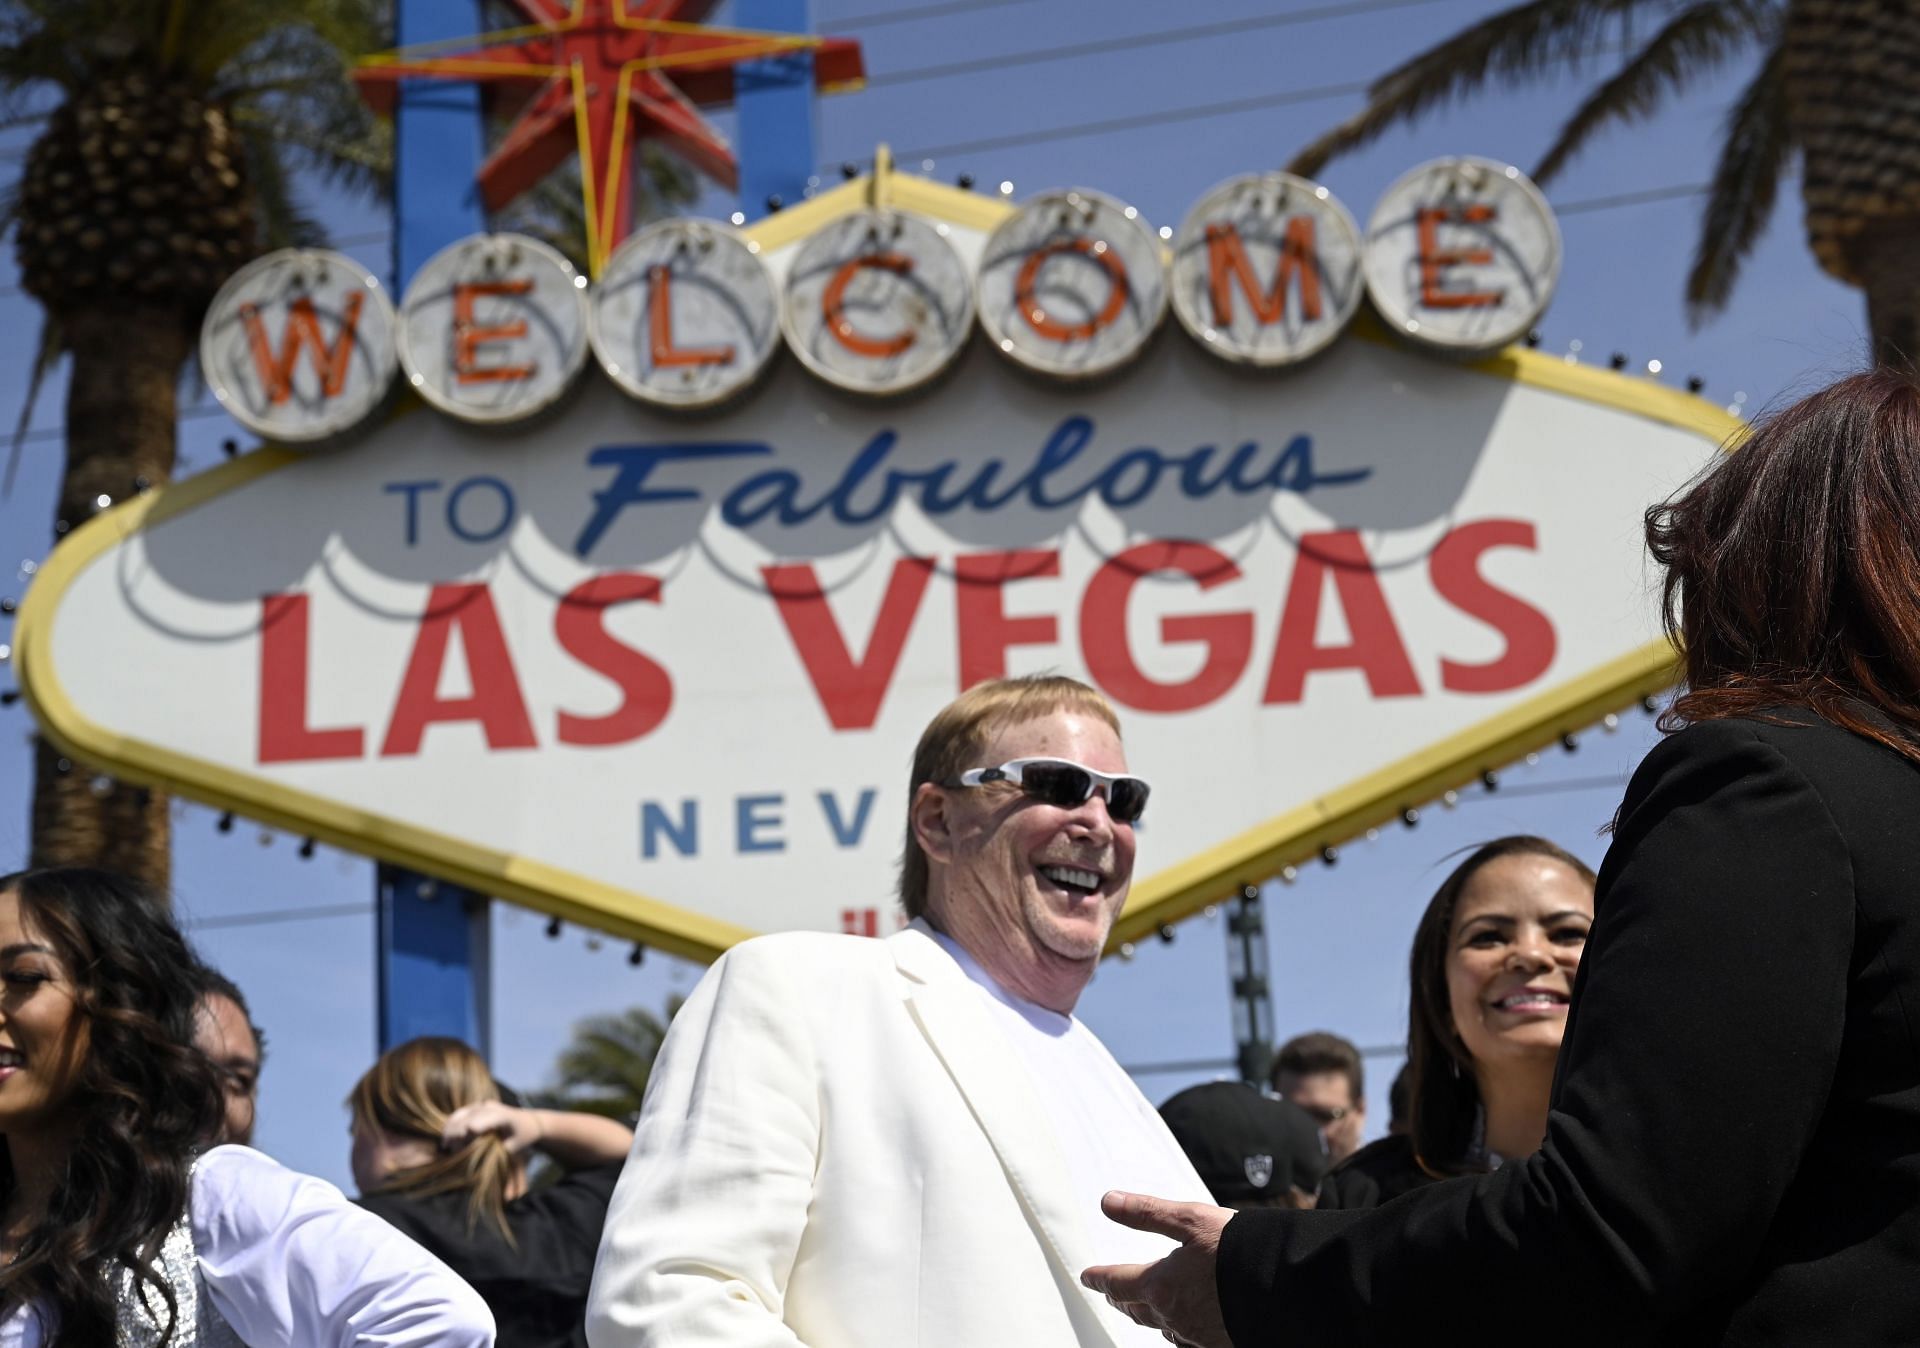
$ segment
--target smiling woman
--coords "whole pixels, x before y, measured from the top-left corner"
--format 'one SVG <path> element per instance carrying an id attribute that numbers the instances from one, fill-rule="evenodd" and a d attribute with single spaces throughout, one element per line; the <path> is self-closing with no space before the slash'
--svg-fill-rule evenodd
<path id="1" fill-rule="evenodd" d="M 1368 1208 L 1438 1179 L 1497 1168 L 1503 1159 L 1532 1154 L 1545 1136 L 1551 1087 L 1575 977 L 1594 913 L 1594 872 L 1578 858 L 1542 837 L 1510 836 L 1485 843 L 1459 864 L 1434 893 L 1417 929 L 1410 958 L 1409 1077 L 1412 1122 L 1409 1134 L 1390 1136 L 1363 1148 L 1328 1176 L 1321 1189 L 1321 1208 Z"/>
<path id="2" fill-rule="evenodd" d="M 193 1043 L 202 970 L 155 896 L 133 881 L 102 871 L 63 867 L 0 877 L 0 1343 L 9 1348 L 87 1348 L 110 1343 L 289 1348 L 373 1343 L 481 1348 L 493 1342 L 492 1320 L 473 1292 L 430 1256 L 318 1180 L 295 1174 L 243 1146 L 204 1148 L 220 1126 L 224 1104 L 213 1065 Z"/>

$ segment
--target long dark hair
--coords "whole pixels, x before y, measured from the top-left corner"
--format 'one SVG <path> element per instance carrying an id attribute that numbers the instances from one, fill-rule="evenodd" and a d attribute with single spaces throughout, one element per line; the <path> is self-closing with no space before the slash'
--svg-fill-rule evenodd
<path id="1" fill-rule="evenodd" d="M 116 1342 L 115 1274 L 130 1268 L 149 1304 L 165 1302 L 168 1340 L 178 1312 L 171 1290 L 153 1267 L 163 1240 L 187 1206 L 190 1166 L 196 1150 L 215 1134 L 222 1116 L 222 1099 L 213 1066 L 193 1045 L 199 966 L 158 897 L 125 876 L 83 868 L 50 868 L 0 877 L 0 891 L 18 895 L 24 922 L 53 947 L 74 981 L 89 1044 L 69 1106 L 75 1121 L 66 1170 L 43 1220 L 24 1236 L 13 1264 L 0 1271 L 0 1309 L 32 1306 L 63 1348 Z M 11 1163 L 0 1168 L 0 1202 L 13 1192 Z"/>
<path id="2" fill-rule="evenodd" d="M 1481 844 L 1446 877 L 1429 902 L 1417 928 L 1410 955 L 1410 1002 L 1407 1076 L 1411 1101 L 1410 1134 L 1418 1163 L 1436 1176 L 1467 1174 L 1479 1168 L 1470 1153 L 1481 1101 L 1471 1059 L 1453 1022 L 1446 967 L 1452 925 L 1460 897 L 1474 876 L 1490 862 L 1509 856 L 1540 856 L 1562 863 L 1592 885 L 1596 875 L 1586 863 L 1552 842 L 1533 835 L 1512 835 Z"/>
<path id="3" fill-rule="evenodd" d="M 1920 761 L 1920 448 L 1920 386 L 1910 374 L 1883 368 L 1842 380 L 1776 413 L 1681 494 L 1647 513 L 1648 550 L 1666 569 L 1663 600 L 1665 628 L 1684 654 L 1687 689 L 1663 719 L 1663 730 L 1701 720 L 1762 714 L 1770 707 L 1795 705 Z"/>

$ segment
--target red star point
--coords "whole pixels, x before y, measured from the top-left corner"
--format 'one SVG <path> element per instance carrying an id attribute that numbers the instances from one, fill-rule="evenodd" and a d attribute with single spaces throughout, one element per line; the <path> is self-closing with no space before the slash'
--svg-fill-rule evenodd
<path id="1" fill-rule="evenodd" d="M 377 112 L 391 115 L 401 79 L 432 78 L 502 85 L 518 102 L 518 114 L 504 139 L 480 168 L 477 179 L 486 208 L 497 211 L 534 186 L 574 153 L 581 158 L 591 269 L 597 274 L 613 249 L 631 230 L 631 151 L 642 140 L 658 140 L 703 174 L 732 189 L 738 185 L 738 165 L 731 147 L 699 110 L 732 102 L 737 65 L 799 51 L 812 53 L 815 87 L 825 90 L 857 86 L 864 77 L 861 49 L 854 40 L 706 27 L 703 21 L 717 0 L 509 0 L 530 21 L 526 27 L 479 37 L 467 51 L 436 44 L 365 58 L 354 76 L 362 95 Z"/>

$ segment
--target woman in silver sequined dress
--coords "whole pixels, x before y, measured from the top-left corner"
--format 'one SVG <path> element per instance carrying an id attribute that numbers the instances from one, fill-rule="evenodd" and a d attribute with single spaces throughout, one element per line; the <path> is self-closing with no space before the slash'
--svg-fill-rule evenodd
<path id="1" fill-rule="evenodd" d="M 372 1344 L 480 1348 L 493 1342 L 492 1319 L 476 1295 L 437 1260 L 325 1184 L 237 1145 L 199 1150 L 221 1118 L 221 1098 L 212 1065 L 193 1047 L 196 961 L 154 896 L 110 873 L 68 868 L 0 876 L 0 1281 L 0 1348 L 330 1348 Z"/>

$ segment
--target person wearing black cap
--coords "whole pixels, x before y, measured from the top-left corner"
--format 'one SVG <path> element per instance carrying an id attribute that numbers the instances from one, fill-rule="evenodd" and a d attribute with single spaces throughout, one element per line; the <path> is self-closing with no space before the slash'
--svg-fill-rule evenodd
<path id="1" fill-rule="evenodd" d="M 388 1050 L 356 1084 L 348 1100 L 353 1117 L 353 1169 L 363 1205 L 442 1259 L 481 1295 L 497 1320 L 499 1348 L 585 1348 L 584 1306 L 608 1205 L 633 1133 L 616 1121 L 585 1113 L 522 1107 L 518 1096 L 492 1078 L 481 1055 L 457 1039 L 424 1036 Z M 557 1182 L 529 1190 L 525 1162 L 532 1151 L 540 1151 L 564 1172 Z"/>
<path id="2" fill-rule="evenodd" d="M 1314 1206 L 1314 1196 L 1329 1166 L 1317 1122 L 1297 1105 L 1267 1096 L 1241 1082 L 1220 1081 L 1187 1088 L 1160 1105 L 1160 1115 L 1219 1205 L 1236 1209 L 1259 1207 L 1305 1208 Z"/>

